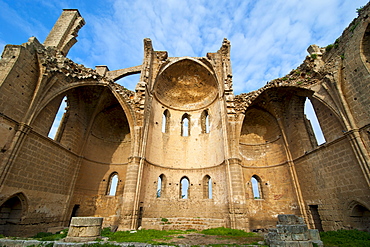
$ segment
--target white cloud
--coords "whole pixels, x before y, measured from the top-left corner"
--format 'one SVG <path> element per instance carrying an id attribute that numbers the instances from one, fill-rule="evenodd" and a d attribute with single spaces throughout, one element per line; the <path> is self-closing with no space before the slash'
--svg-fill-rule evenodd
<path id="1" fill-rule="evenodd" d="M 56 12 L 60 13 L 62 8 L 78 8 L 86 21 L 86 25 L 80 30 L 77 44 L 71 50 L 69 56 L 75 61 L 90 67 L 97 65 L 107 65 L 112 70 L 139 65 L 143 58 L 143 38 L 152 38 L 154 50 L 167 50 L 170 56 L 205 56 L 207 52 L 216 52 L 220 47 L 224 36 L 231 41 L 231 57 L 234 79 L 234 89 L 236 94 L 257 89 L 270 80 L 283 76 L 302 62 L 306 55 L 306 48 L 311 44 L 325 45 L 333 43 L 356 15 L 356 8 L 366 4 L 367 0 L 350 1 L 342 0 L 261 0 L 257 1 L 247 0 L 232 1 L 228 0 L 211 1 L 159 0 L 154 2 L 147 0 L 118 0 L 82 2 L 69 0 L 58 1 L 35 0 L 35 9 L 40 10 L 36 5 L 41 5 L 45 13 L 51 12 L 56 21 Z M 0 7 L 4 10 L 0 16 L 7 22 L 16 22 L 16 27 L 29 35 L 36 35 L 42 42 L 42 37 L 46 37 L 48 31 L 39 19 L 43 16 L 31 16 L 31 12 L 25 16 L 18 13 L 27 13 L 28 8 L 4 3 L 0 0 Z M 30 4 L 27 0 L 19 0 L 18 2 Z"/>

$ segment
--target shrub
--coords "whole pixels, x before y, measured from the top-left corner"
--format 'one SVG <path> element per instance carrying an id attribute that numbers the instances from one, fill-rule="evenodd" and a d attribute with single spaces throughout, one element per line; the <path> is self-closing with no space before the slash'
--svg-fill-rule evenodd
<path id="1" fill-rule="evenodd" d="M 325 51 L 327 51 L 327 52 L 331 50 L 334 46 L 333 44 L 328 44 L 330 45 L 326 46 Z"/>
<path id="2" fill-rule="evenodd" d="M 164 222 L 168 222 L 168 219 L 166 218 L 161 218 L 161 221 Z"/>

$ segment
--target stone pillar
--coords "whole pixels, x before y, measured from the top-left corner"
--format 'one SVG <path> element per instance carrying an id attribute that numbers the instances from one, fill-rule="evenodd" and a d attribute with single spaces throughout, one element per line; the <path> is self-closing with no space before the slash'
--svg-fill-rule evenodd
<path id="1" fill-rule="evenodd" d="M 85 23 L 84 19 L 81 16 L 77 9 L 64 9 L 61 15 L 53 27 L 53 28 L 47 37 L 44 43 L 45 46 L 53 46 L 62 52 L 65 57 L 71 48 L 77 41 L 76 37 L 79 30 Z"/>
<path id="2" fill-rule="evenodd" d="M 132 222 L 136 220 L 137 213 L 135 209 L 135 199 L 137 191 L 138 178 L 140 163 L 140 157 L 131 157 L 129 161 L 128 169 L 127 170 L 125 187 L 123 196 L 124 200 L 121 212 L 119 223 L 118 230 L 132 230 Z"/>
<path id="3" fill-rule="evenodd" d="M 242 169 L 240 165 L 242 160 L 234 158 L 229 160 L 230 173 L 232 192 L 232 209 L 231 214 L 233 214 L 232 218 L 234 219 L 234 227 L 237 229 L 242 229 L 249 232 L 249 220 L 248 222 L 246 203 L 244 183 L 243 177 L 243 173 Z"/>
<path id="4" fill-rule="evenodd" d="M 81 242 L 92 241 L 100 237 L 103 219 L 102 217 L 72 217 L 71 223 L 69 229 L 67 237 L 63 240 L 66 242 Z"/>

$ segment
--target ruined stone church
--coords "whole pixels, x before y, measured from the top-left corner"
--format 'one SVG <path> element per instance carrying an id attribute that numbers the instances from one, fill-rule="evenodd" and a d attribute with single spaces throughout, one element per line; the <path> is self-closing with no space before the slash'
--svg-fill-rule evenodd
<path id="1" fill-rule="evenodd" d="M 321 230 L 353 229 L 370 230 L 370 158 L 370 5 L 360 10 L 359 15 L 333 44 L 325 48 L 313 45 L 308 48 L 309 54 L 301 65 L 282 78 L 275 79 L 256 91 L 233 95 L 229 40 L 224 39 L 219 50 L 201 57 L 169 57 L 167 51 L 155 51 L 150 40 L 145 38 L 143 63 L 133 67 L 110 71 L 107 66 L 98 66 L 94 69 L 87 68 L 65 57 L 76 42 L 77 33 L 85 23 L 78 10 L 65 9 L 42 45 L 34 36 L 22 45 L 6 45 L 0 63 L 0 234 L 13 236 L 29 235 L 57 227 L 67 227 L 72 216 L 95 216 L 104 218 L 103 226 L 121 230 L 142 228 L 151 229 L 202 229 L 222 226 L 249 231 L 274 227 L 279 214 L 293 214 L 303 217 L 309 227 Z M 310 121 L 305 117 L 304 106 L 306 101 L 311 101 L 326 142 L 318 145 Z M 114 82 L 131 74 L 141 74 L 134 92 Z M 64 101 L 66 106 L 55 137 L 49 134 L 59 109 Z"/>

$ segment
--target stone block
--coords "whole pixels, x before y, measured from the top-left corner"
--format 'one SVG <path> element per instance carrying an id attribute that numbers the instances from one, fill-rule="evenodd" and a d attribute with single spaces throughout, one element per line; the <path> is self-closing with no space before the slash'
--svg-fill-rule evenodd
<path id="1" fill-rule="evenodd" d="M 96 238 L 100 237 L 101 230 L 103 221 L 103 218 L 99 217 L 73 217 L 70 226 L 67 237 L 65 239 L 66 242 L 83 242 L 95 240 Z"/>
<path id="2" fill-rule="evenodd" d="M 310 239 L 315 240 L 320 240 L 320 238 L 319 231 L 316 229 L 309 229 L 308 231 Z"/>

